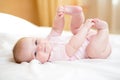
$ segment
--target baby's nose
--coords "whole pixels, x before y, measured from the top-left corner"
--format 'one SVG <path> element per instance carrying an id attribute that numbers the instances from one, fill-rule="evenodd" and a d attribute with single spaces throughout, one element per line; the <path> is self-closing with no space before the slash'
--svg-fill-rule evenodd
<path id="1" fill-rule="evenodd" d="M 39 51 L 40 51 L 42 47 L 39 45 L 37 47 L 38 52 Z"/>

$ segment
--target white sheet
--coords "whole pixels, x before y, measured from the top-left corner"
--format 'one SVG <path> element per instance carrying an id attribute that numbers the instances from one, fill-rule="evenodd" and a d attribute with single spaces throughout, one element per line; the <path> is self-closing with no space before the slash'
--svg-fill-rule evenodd
<path id="1" fill-rule="evenodd" d="M 12 52 L 12 48 L 13 46 L 20 37 L 27 36 L 40 36 L 44 37 L 49 33 L 51 28 L 46 27 L 38 27 L 27 21 L 17 17 L 10 15 L 2 13 L 0 13 L 0 80 L 120 80 L 120 68 L 119 70 L 120 64 L 120 35 L 110 34 L 110 40 L 112 47 L 112 53 L 108 59 L 82 59 L 78 61 L 71 61 L 73 62 L 65 61 L 58 61 L 50 63 L 40 64 L 38 61 L 34 60 L 33 60 L 29 63 L 24 62 L 20 64 L 15 63 L 13 59 Z M 63 36 L 71 35 L 71 33 L 65 31 L 63 34 Z"/>

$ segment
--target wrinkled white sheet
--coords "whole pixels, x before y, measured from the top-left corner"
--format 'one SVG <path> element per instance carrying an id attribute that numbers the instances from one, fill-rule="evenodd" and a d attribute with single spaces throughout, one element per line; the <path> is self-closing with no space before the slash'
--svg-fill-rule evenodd
<path id="1" fill-rule="evenodd" d="M 120 80 L 120 39 L 120 35 L 110 34 L 110 40 L 112 47 L 112 52 L 109 58 L 107 59 L 82 59 L 78 61 L 70 61 L 72 62 L 66 61 L 58 61 L 50 63 L 40 64 L 37 60 L 33 60 L 29 63 L 24 62 L 20 64 L 15 63 L 12 54 L 12 48 L 16 42 L 20 37 L 27 36 L 40 36 L 44 37 L 49 33 L 51 28 L 45 27 L 39 27 L 39 28 L 35 25 L 34 25 L 27 21 L 17 17 L 10 15 L 2 13 L 0 13 L 0 80 Z M 64 31 L 63 36 L 67 36 L 72 34 L 71 33 Z"/>

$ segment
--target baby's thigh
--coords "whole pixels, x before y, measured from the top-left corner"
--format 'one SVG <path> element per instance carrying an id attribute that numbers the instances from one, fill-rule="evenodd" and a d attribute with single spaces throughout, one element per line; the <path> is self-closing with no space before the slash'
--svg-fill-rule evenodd
<path id="1" fill-rule="evenodd" d="M 87 35 L 87 39 L 90 41 L 97 33 L 97 31 L 96 30 L 92 30 L 92 28 L 88 33 Z"/>

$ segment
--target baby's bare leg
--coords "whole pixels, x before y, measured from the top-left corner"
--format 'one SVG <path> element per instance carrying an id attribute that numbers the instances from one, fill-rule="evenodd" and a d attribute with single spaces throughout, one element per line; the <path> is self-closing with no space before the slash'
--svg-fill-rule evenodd
<path id="1" fill-rule="evenodd" d="M 93 36 L 92 34 L 92 37 L 90 39 L 90 43 L 88 45 L 87 49 L 86 49 L 88 57 L 91 58 L 107 58 L 109 55 L 111 51 L 111 48 L 109 42 L 109 37 L 108 24 L 104 21 L 102 21 L 98 19 L 94 19 L 93 22 L 95 23 L 94 28 L 98 29 L 97 30 L 97 33 Z"/>
<path id="2" fill-rule="evenodd" d="M 72 16 L 71 23 L 70 27 L 73 34 L 76 34 L 77 33 L 79 28 L 80 28 L 81 24 L 83 24 L 83 23 L 85 19 L 82 9 L 80 6 L 64 6 L 65 12 L 64 10 L 65 14 L 68 14 Z"/>

